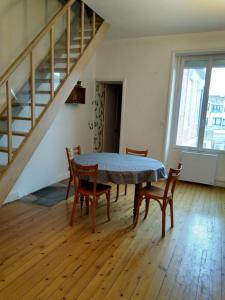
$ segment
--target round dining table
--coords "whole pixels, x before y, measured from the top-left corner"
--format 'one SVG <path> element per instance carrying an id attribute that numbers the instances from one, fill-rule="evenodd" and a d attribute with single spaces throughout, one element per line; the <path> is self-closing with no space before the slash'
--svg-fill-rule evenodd
<path id="1" fill-rule="evenodd" d="M 119 153 L 85 153 L 84 154 L 76 155 L 74 159 L 78 164 L 85 165 L 98 165 L 98 172 L 97 181 L 102 183 L 111 182 L 117 184 L 135 184 L 134 206 L 133 213 L 133 217 L 135 217 L 136 211 L 136 205 L 137 199 L 136 194 L 142 183 L 147 182 L 148 184 L 167 178 L 167 172 L 162 162 L 153 158 L 136 156 L 137 155 L 131 155 Z"/>

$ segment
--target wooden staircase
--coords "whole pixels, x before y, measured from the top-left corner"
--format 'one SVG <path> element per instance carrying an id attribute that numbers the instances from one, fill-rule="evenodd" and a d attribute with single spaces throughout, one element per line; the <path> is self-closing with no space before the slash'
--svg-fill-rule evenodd
<path id="1" fill-rule="evenodd" d="M 6 104 L 0 115 L 0 204 L 2 204 L 36 148 L 44 136 L 55 117 L 67 98 L 88 62 L 93 55 L 108 29 L 109 25 L 98 15 L 82 2 L 81 3 L 77 12 L 74 12 L 73 4 L 76 0 L 70 0 L 67 3 L 29 45 L 8 69 L 0 78 L 0 89 L 4 91 L 5 99 Z M 25 69 L 24 65 L 28 63 L 29 67 Z M 45 45 L 47 40 L 49 40 L 49 45 Z M 59 28 L 58 23 L 64 24 Z M 43 55 L 41 60 L 39 54 Z M 27 73 L 23 70 L 28 69 Z"/>

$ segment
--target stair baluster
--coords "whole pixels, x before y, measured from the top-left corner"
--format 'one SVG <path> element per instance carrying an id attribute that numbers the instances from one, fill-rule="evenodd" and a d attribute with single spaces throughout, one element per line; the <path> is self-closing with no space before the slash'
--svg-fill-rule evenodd
<path id="1" fill-rule="evenodd" d="M 51 100 L 55 99 L 54 98 L 54 92 L 55 94 L 54 87 L 54 29 L 55 28 L 51 27 L 50 34 L 50 74 L 51 82 L 50 86 Z"/>
<path id="2" fill-rule="evenodd" d="M 67 75 L 69 75 L 70 71 L 70 43 L 71 27 L 71 14 L 70 7 L 67 12 L 67 46 L 66 44 L 67 50 L 66 48 L 67 52 Z"/>
<path id="3" fill-rule="evenodd" d="M 30 68 L 31 78 L 30 82 L 31 88 L 31 116 L 32 128 L 36 127 L 35 126 L 36 121 L 35 112 L 35 70 L 34 66 L 33 51 L 31 51 L 30 56 Z"/>
<path id="4" fill-rule="evenodd" d="M 80 35 L 81 33 L 80 49 L 80 53 L 82 54 L 84 49 L 84 4 L 82 1 L 81 6 L 81 25 L 80 29 L 81 27 L 81 31 Z"/>
<path id="5" fill-rule="evenodd" d="M 10 91 L 10 87 L 8 79 L 6 82 L 6 88 L 7 106 L 7 127 L 8 131 L 7 135 L 8 149 L 8 162 L 9 164 L 12 158 L 12 101 Z"/>
<path id="6" fill-rule="evenodd" d="M 93 10 L 92 19 L 92 36 L 94 37 L 95 36 L 96 28 L 96 15 L 94 11 Z"/>

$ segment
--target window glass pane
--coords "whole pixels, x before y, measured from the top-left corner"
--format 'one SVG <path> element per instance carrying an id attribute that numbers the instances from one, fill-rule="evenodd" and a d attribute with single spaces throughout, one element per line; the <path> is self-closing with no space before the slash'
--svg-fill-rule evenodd
<path id="1" fill-rule="evenodd" d="M 177 134 L 176 141 L 176 145 L 182 146 L 197 147 L 198 143 L 198 139 L 200 120 L 201 111 L 205 81 L 207 62 L 206 60 L 202 60 L 196 61 L 185 61 L 182 82 L 180 102 L 180 108 L 179 113 Z"/>
<path id="2" fill-rule="evenodd" d="M 208 121 L 205 126 L 205 131 L 204 135 L 203 148 L 219 150 L 225 150 L 225 60 L 218 60 L 213 63 L 210 85 L 208 103 L 207 117 Z"/>

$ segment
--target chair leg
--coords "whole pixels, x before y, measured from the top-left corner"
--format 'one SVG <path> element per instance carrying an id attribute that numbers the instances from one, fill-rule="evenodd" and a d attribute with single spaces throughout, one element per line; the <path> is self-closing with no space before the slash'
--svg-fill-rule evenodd
<path id="1" fill-rule="evenodd" d="M 117 202 L 119 197 L 119 184 L 117 184 L 116 198 L 115 202 Z"/>
<path id="2" fill-rule="evenodd" d="M 125 184 L 125 195 L 127 195 L 127 184 Z"/>
<path id="3" fill-rule="evenodd" d="M 137 224 L 139 219 L 139 213 L 142 200 L 141 197 L 138 197 L 137 202 L 136 213 L 134 221 L 134 226 L 135 228 Z"/>
<path id="4" fill-rule="evenodd" d="M 171 224 L 171 228 L 175 227 L 174 226 L 174 222 L 173 207 L 173 200 L 172 198 L 169 202 L 170 208 L 170 212 Z"/>
<path id="5" fill-rule="evenodd" d="M 110 221 L 110 192 L 109 190 L 106 194 L 107 204 L 107 213 L 108 221 Z"/>
<path id="6" fill-rule="evenodd" d="M 71 184 L 73 178 L 71 174 L 70 175 L 69 182 L 67 188 L 66 197 L 66 201 L 68 198 Z"/>
<path id="7" fill-rule="evenodd" d="M 91 205 L 92 203 L 92 233 L 96 232 L 95 231 L 96 223 L 96 198 L 93 198 L 92 201 Z"/>
<path id="8" fill-rule="evenodd" d="M 73 207 L 71 217 L 70 225 L 73 226 L 75 221 L 76 221 L 76 212 L 77 200 L 78 196 L 75 192 L 74 199 Z"/>
<path id="9" fill-rule="evenodd" d="M 85 197 L 86 211 L 86 215 L 90 214 L 89 213 L 89 197 Z"/>
<path id="10" fill-rule="evenodd" d="M 145 199 L 146 204 L 145 205 L 145 211 L 144 220 L 145 220 L 148 214 L 149 209 L 150 199 Z"/>
<path id="11" fill-rule="evenodd" d="M 162 212 L 162 238 L 165 237 L 165 233 L 166 223 L 166 206 L 163 205 Z"/>
<path id="12" fill-rule="evenodd" d="M 80 200 L 81 210 L 81 217 L 82 215 L 83 208 L 84 196 L 80 196 Z"/>

